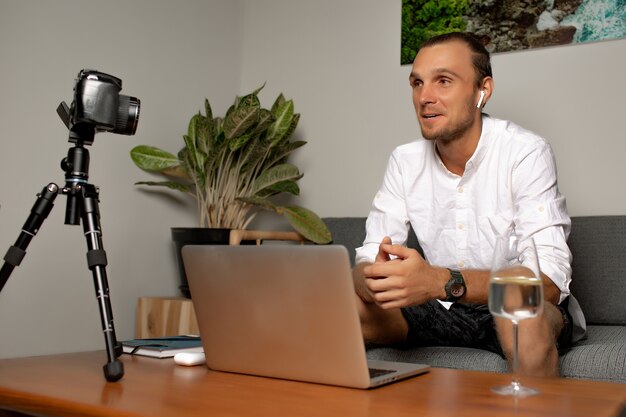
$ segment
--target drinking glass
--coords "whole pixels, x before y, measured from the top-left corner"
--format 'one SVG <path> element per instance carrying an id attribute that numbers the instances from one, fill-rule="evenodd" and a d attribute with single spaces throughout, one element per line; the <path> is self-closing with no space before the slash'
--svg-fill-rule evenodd
<path id="1" fill-rule="evenodd" d="M 538 316 L 543 311 L 543 288 L 536 248 L 532 237 L 520 241 L 510 230 L 505 234 L 496 239 L 492 268 L 490 273 L 489 296 L 489 310 L 493 316 L 511 320 L 513 329 L 513 347 L 512 370 L 513 378 L 510 384 L 492 388 L 493 392 L 501 395 L 526 396 L 538 394 L 538 390 L 524 386 L 520 382 L 518 372 L 518 321 Z"/>

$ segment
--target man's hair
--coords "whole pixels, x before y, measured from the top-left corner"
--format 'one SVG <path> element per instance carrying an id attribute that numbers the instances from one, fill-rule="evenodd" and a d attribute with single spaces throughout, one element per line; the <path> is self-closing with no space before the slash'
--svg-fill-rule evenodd
<path id="1" fill-rule="evenodd" d="M 419 49 L 453 41 L 461 41 L 469 47 L 473 54 L 472 64 L 476 72 L 476 84 L 480 87 L 482 80 L 486 77 L 492 77 L 492 70 L 490 60 L 490 54 L 478 38 L 474 34 L 467 32 L 452 32 L 433 37 L 423 42 Z"/>

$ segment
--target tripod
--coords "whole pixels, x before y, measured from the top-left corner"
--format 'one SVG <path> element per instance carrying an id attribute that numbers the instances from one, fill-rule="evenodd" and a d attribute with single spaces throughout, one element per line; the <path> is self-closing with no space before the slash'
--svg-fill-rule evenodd
<path id="1" fill-rule="evenodd" d="M 78 225 L 82 219 L 84 232 L 87 242 L 87 264 L 93 275 L 97 301 L 98 301 L 108 360 L 103 368 L 106 381 L 115 382 L 124 376 L 123 363 L 116 359 L 122 354 L 122 346 L 116 339 L 105 266 L 107 265 L 106 253 L 102 247 L 101 231 L 99 219 L 98 199 L 99 191 L 97 187 L 88 183 L 89 152 L 83 145 L 92 143 L 95 130 L 94 126 L 74 125 L 70 130 L 70 142 L 74 142 L 75 146 L 69 149 L 67 157 L 62 160 L 61 166 L 65 173 L 65 186 L 61 189 L 54 183 L 48 184 L 40 193 L 14 245 L 10 247 L 4 258 L 5 262 L 0 271 L 0 292 L 4 286 L 14 268 L 20 264 L 26 253 L 26 248 L 52 210 L 56 196 L 62 194 L 67 196 L 65 224 Z M 60 117 L 63 110 L 60 105 L 58 110 Z"/>

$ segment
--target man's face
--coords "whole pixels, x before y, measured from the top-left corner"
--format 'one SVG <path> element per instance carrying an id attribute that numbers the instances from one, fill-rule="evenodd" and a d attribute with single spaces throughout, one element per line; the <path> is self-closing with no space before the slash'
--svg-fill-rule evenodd
<path id="1" fill-rule="evenodd" d="M 475 84 L 476 73 L 472 63 L 472 54 L 469 48 L 463 43 L 459 41 L 451 41 L 445 43 L 433 45 L 420 50 L 414 61 L 410 78 L 410 83 L 413 90 L 413 101 L 423 137 L 429 140 L 436 140 L 442 142 L 449 142 L 461 138 L 478 124 L 481 112 L 476 107 L 478 96 L 478 89 Z"/>

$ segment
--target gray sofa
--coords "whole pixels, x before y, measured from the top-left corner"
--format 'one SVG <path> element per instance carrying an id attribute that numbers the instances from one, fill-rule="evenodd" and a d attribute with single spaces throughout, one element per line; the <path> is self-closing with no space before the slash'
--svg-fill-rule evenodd
<path id="1" fill-rule="evenodd" d="M 568 242 L 573 255 L 573 279 L 571 290 L 581 304 L 587 320 L 588 329 L 586 338 L 579 342 L 560 358 L 561 373 L 563 377 L 626 383 L 626 216 L 591 216 L 572 218 L 572 231 Z M 368 356 L 372 359 L 381 359 L 408 362 L 424 363 L 439 367 L 500 372 L 507 372 L 507 362 L 495 353 L 470 348 L 433 346 L 405 349 L 390 347 L 368 347 Z M 333 235 L 333 243 L 346 246 L 354 264 L 354 249 L 362 245 L 365 235 L 365 217 L 324 218 Z M 411 233 L 407 246 L 420 250 L 415 235 Z"/>

